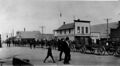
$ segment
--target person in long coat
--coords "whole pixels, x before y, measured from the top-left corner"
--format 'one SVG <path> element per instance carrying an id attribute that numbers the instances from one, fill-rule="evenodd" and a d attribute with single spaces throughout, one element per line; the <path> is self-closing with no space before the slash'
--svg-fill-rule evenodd
<path id="1" fill-rule="evenodd" d="M 70 43 L 69 42 L 69 38 L 67 37 L 65 42 L 64 40 L 64 47 L 63 45 L 64 49 L 63 48 L 65 55 L 64 61 L 64 64 L 69 64 L 70 58 L 71 57 L 70 53 L 70 49 L 69 45 Z"/>
<path id="2" fill-rule="evenodd" d="M 58 51 L 60 51 L 59 56 L 59 61 L 63 60 L 62 59 L 62 54 L 64 53 L 64 49 L 63 45 L 64 47 L 63 43 L 64 45 L 63 40 L 65 39 L 60 39 L 62 40 L 58 40 Z"/>

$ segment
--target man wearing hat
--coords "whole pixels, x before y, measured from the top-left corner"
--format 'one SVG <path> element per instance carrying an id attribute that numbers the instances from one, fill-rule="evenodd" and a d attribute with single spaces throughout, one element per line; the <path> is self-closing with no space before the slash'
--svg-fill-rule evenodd
<path id="1" fill-rule="evenodd" d="M 64 64 L 69 64 L 70 58 L 71 54 L 70 56 L 70 50 L 69 43 L 70 45 L 69 40 L 69 38 L 67 36 L 66 39 L 64 43 L 64 49 L 65 47 L 64 54 L 65 52 Z"/>

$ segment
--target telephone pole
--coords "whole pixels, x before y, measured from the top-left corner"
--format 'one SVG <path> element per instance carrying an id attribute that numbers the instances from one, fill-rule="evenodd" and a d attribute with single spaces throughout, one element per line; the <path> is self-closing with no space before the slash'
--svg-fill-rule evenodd
<path id="1" fill-rule="evenodd" d="M 40 27 L 42 31 L 42 39 L 43 37 L 43 33 L 45 26 L 40 26 Z"/>
<path id="2" fill-rule="evenodd" d="M 40 26 L 40 27 L 42 31 L 42 35 L 45 27 L 45 26 Z"/>
<path id="3" fill-rule="evenodd" d="M 108 42 L 109 34 L 109 27 L 108 23 L 109 25 L 109 20 L 110 20 L 112 19 L 109 18 L 105 19 L 107 22 L 107 40 Z"/>
<path id="4" fill-rule="evenodd" d="M 12 37 L 14 37 L 14 28 L 12 32 Z"/>

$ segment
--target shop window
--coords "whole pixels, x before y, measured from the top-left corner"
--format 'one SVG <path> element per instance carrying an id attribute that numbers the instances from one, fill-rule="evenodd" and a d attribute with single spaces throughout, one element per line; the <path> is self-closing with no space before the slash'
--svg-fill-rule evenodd
<path id="1" fill-rule="evenodd" d="M 71 30 L 69 28 L 69 33 L 71 33 Z"/>
<path id="2" fill-rule="evenodd" d="M 82 27 L 82 34 L 84 34 L 84 27 Z"/>
<path id="3" fill-rule="evenodd" d="M 86 27 L 86 33 L 88 33 L 88 27 Z"/>
<path id="4" fill-rule="evenodd" d="M 66 30 L 64 30 L 64 34 L 66 34 Z"/>
<path id="5" fill-rule="evenodd" d="M 78 25 L 77 30 L 77 32 L 80 33 L 80 27 Z"/>

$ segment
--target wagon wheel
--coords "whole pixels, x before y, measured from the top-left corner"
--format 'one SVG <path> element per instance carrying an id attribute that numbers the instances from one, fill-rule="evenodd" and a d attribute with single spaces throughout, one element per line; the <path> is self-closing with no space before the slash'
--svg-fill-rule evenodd
<path id="1" fill-rule="evenodd" d="M 94 51 L 96 50 L 92 49 L 89 51 L 93 54 L 96 52 Z"/>
<path id="2" fill-rule="evenodd" d="M 114 53 L 114 51 L 112 47 L 111 49 L 106 52 L 110 55 L 113 55 Z"/>
<path id="3" fill-rule="evenodd" d="M 80 52 L 83 53 L 83 49 L 82 48 L 84 47 L 80 47 Z"/>
<path id="4" fill-rule="evenodd" d="M 98 47 L 97 52 L 99 55 L 104 55 L 105 53 L 105 52 L 104 48 L 99 48 Z"/>
<path id="5" fill-rule="evenodd" d="M 76 46 L 72 44 L 70 47 L 71 51 L 74 51 L 75 47 Z"/>
<path id="6" fill-rule="evenodd" d="M 119 56 L 120 54 L 120 48 L 118 48 L 116 52 Z"/>
<path id="7" fill-rule="evenodd" d="M 80 49 L 81 53 L 85 53 L 86 51 L 86 46 L 85 48 L 84 46 Z"/>

